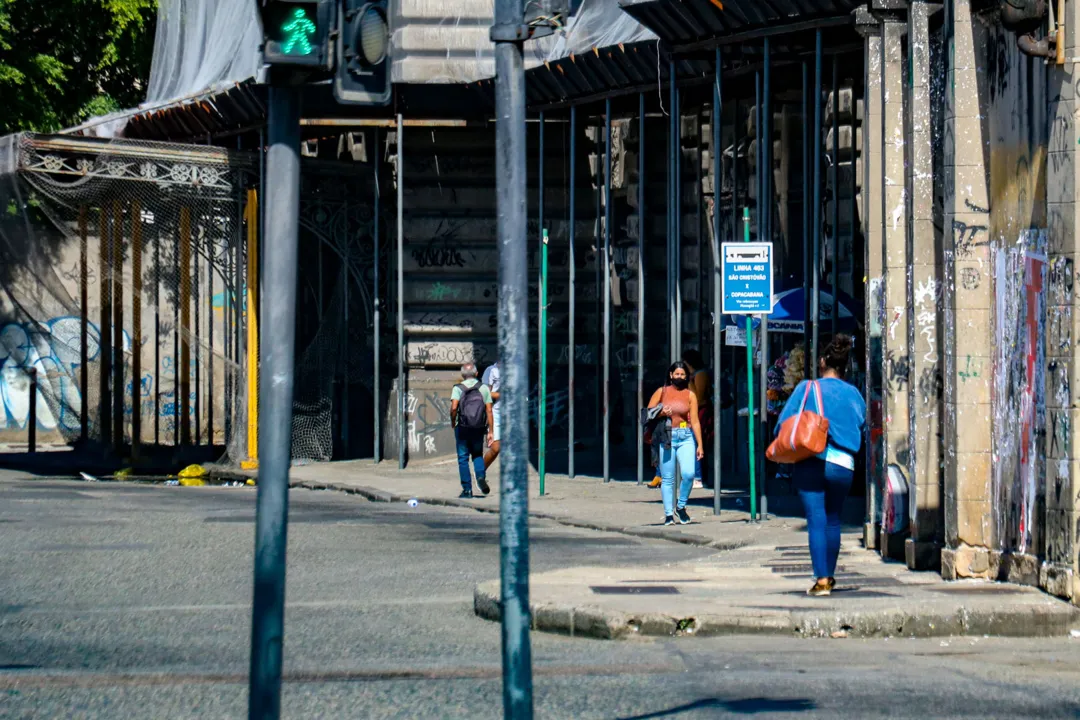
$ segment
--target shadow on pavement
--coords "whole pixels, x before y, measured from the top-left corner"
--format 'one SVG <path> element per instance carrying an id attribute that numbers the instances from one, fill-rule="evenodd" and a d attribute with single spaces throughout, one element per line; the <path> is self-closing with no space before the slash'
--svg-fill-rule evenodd
<path id="1" fill-rule="evenodd" d="M 665 710 L 647 714 L 623 717 L 622 720 L 650 720 L 656 718 L 672 717 L 689 712 L 706 709 L 721 709 L 732 713 L 741 714 L 774 713 L 779 712 L 805 712 L 815 709 L 816 705 L 810 700 L 804 699 L 784 700 L 764 698 L 749 698 L 738 700 L 724 700 L 717 698 L 712 698 L 697 701 Z"/>

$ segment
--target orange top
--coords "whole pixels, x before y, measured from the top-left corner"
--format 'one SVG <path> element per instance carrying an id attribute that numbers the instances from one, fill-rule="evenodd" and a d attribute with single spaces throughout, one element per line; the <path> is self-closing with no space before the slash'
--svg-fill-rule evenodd
<path id="1" fill-rule="evenodd" d="M 665 386 L 662 392 L 661 399 L 661 405 L 669 407 L 671 411 L 671 415 L 672 427 L 676 429 L 682 427 L 684 422 L 688 428 L 690 425 L 690 402 L 691 392 L 689 388 L 680 391 L 672 386 Z"/>

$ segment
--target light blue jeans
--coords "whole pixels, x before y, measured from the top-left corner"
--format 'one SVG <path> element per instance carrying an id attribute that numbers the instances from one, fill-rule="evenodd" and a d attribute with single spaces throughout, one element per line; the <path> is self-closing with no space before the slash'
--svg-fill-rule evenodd
<path id="1" fill-rule="evenodd" d="M 661 487 L 665 516 L 674 515 L 676 462 L 678 464 L 681 476 L 679 491 L 678 508 L 685 508 L 693 485 L 696 463 L 696 443 L 692 429 L 674 428 L 672 432 L 671 448 L 660 446 L 660 465 L 662 482 Z"/>

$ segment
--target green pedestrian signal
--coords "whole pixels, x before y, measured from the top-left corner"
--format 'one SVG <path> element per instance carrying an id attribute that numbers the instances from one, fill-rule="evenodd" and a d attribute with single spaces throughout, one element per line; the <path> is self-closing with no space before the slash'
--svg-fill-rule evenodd
<path id="1" fill-rule="evenodd" d="M 289 55 L 310 55 L 314 50 L 312 43 L 317 29 L 315 23 L 310 20 L 302 7 L 296 7 L 281 28 L 282 32 L 282 43 L 281 48 L 283 53 Z"/>
<path id="2" fill-rule="evenodd" d="M 263 30 L 263 61 L 270 66 L 305 68 L 309 71 L 332 71 L 334 56 L 330 47 L 329 30 L 336 25 L 337 4 L 339 0 L 258 0 Z"/>

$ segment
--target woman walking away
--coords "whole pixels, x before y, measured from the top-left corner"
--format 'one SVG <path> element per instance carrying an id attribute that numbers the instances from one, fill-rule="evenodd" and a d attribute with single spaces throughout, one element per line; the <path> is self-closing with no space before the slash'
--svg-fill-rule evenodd
<path id="1" fill-rule="evenodd" d="M 841 513 L 852 483 L 856 456 L 860 451 L 865 421 L 865 403 L 862 394 L 844 379 L 853 345 L 852 337 L 838 334 L 823 350 L 819 362 L 820 381 L 803 380 L 792 393 L 779 418 L 778 434 L 786 421 L 805 411 L 812 411 L 828 420 L 827 441 L 824 452 L 794 464 L 792 476 L 794 485 L 799 492 L 806 512 L 810 554 L 816 582 L 807 592 L 814 597 L 830 595 L 835 586 L 835 575 L 841 540 Z"/>
<path id="2" fill-rule="evenodd" d="M 695 462 L 703 456 L 701 429 L 698 417 L 697 401 L 689 386 L 689 371 L 686 363 L 679 361 L 670 366 L 668 384 L 656 390 L 649 403 L 649 408 L 661 407 L 661 416 L 668 419 L 671 424 L 670 443 L 665 443 L 659 448 L 662 483 L 661 487 L 665 516 L 665 525 L 679 524 L 689 524 L 691 519 L 686 509 L 695 474 Z M 679 467 L 681 479 L 677 506 L 675 502 L 675 481 L 676 463 Z"/>

